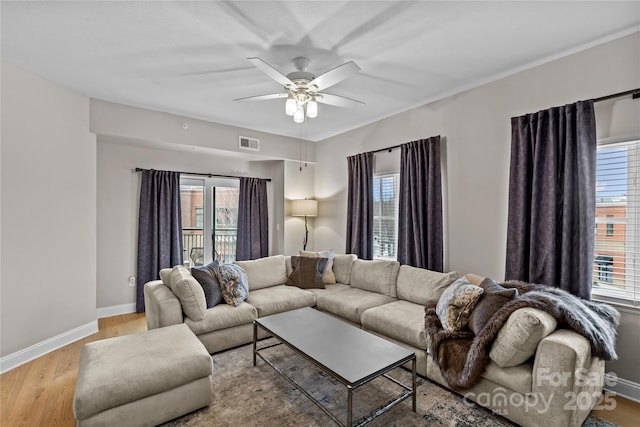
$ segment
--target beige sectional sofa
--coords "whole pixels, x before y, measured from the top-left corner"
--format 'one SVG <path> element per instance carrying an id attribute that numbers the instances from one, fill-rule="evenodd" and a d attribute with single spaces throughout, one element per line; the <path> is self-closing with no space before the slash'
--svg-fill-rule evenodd
<path id="1" fill-rule="evenodd" d="M 457 272 L 441 273 L 402 265 L 393 261 L 361 261 L 353 255 L 335 254 L 333 266 L 337 284 L 325 285 L 326 289 L 303 289 L 284 285 L 291 270 L 290 257 L 274 256 L 252 261 L 237 262 L 247 273 L 250 293 L 245 301 L 237 308 L 223 303 L 207 310 L 203 295 L 198 294 L 195 279 L 173 274 L 171 269 L 161 270 L 161 280 L 146 283 L 144 289 L 148 329 L 184 322 L 202 342 L 210 354 L 252 342 L 252 323 L 256 318 L 303 307 L 314 307 L 414 351 L 417 357 L 417 370 L 419 374 L 446 387 L 446 382 L 427 350 L 427 338 L 424 325 L 424 304 L 430 300 L 437 300 L 447 287 L 460 276 Z M 566 329 L 555 330 L 554 318 L 539 310 L 523 308 L 513 313 L 500 332 L 491 350 L 491 361 L 480 383 L 463 394 L 466 400 L 473 401 L 523 426 L 580 426 L 601 394 L 604 375 L 604 362 L 591 356 L 589 342 L 581 335 Z M 194 292 L 185 297 L 175 282 L 176 277 L 192 281 Z M 469 281 L 478 284 L 479 276 L 467 275 Z M 199 308 L 193 318 L 189 316 L 195 306 Z"/>

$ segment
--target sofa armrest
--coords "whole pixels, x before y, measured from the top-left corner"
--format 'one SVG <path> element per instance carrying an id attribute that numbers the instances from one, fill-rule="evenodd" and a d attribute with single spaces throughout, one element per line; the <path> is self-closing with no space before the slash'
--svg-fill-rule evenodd
<path id="1" fill-rule="evenodd" d="M 540 341 L 537 348 L 534 362 L 532 384 L 532 394 L 549 400 L 550 404 L 547 409 L 560 419 L 565 418 L 565 425 L 580 425 L 592 409 L 601 399 L 604 376 L 604 361 L 592 356 L 589 341 L 584 337 L 571 330 L 565 329 L 558 329 Z"/>
<path id="2" fill-rule="evenodd" d="M 144 287 L 144 293 L 145 307 L 147 326 L 149 330 L 162 327 L 183 323 L 184 318 L 180 301 L 172 291 L 160 280 L 156 280 L 145 283 Z"/>

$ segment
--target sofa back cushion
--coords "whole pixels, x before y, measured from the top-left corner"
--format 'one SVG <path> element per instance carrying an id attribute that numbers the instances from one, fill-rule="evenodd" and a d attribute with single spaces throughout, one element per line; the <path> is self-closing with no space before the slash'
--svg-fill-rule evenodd
<path id="1" fill-rule="evenodd" d="M 170 288 L 171 286 L 170 278 L 172 270 L 172 268 L 165 268 L 160 270 L 159 275 L 160 279 L 162 280 L 163 284 Z"/>
<path id="2" fill-rule="evenodd" d="M 180 301 L 184 314 L 191 319 L 195 321 L 199 321 L 203 319 L 207 309 L 207 305 L 204 292 L 202 287 L 185 266 L 181 265 L 177 265 L 172 269 L 169 280 L 171 289 Z"/>
<path id="3" fill-rule="evenodd" d="M 396 282 L 400 265 L 397 261 L 377 260 L 362 260 L 356 259 L 353 263 L 350 279 L 350 284 L 352 287 L 374 292 L 395 298 L 397 294 Z"/>
<path id="4" fill-rule="evenodd" d="M 402 265 L 399 270 L 397 281 L 397 293 L 399 299 L 422 305 L 424 305 L 429 301 L 437 301 L 448 286 L 461 276 L 456 272 L 442 273 L 406 265 Z"/>
<path id="5" fill-rule="evenodd" d="M 533 308 L 526 307 L 515 310 L 509 317 L 499 332 L 491 348 L 489 357 L 501 368 L 517 366 L 523 363 L 535 354 L 539 342 L 556 329 L 557 323 L 554 317 L 543 311 Z"/>
<path id="6" fill-rule="evenodd" d="M 241 267 L 245 272 L 247 276 L 249 284 L 249 291 L 285 284 L 287 280 L 287 269 L 284 255 L 275 255 L 254 260 L 242 261 L 236 261 L 235 264 Z"/>
<path id="7" fill-rule="evenodd" d="M 333 270 L 335 277 L 337 283 L 350 284 L 350 279 L 353 263 L 358 257 L 354 254 L 335 254 L 333 261 Z"/>

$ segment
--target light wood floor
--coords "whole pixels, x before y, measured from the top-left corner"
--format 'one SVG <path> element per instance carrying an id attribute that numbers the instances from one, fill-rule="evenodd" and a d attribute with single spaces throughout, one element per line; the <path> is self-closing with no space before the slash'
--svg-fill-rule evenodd
<path id="1" fill-rule="evenodd" d="M 10 371 L 0 376 L 1 399 L 0 406 L 0 427 L 65 426 L 71 427 L 76 425 L 72 410 L 72 401 L 75 388 L 80 348 L 86 343 L 96 340 L 139 332 L 146 330 L 146 322 L 144 314 L 128 314 L 98 320 L 99 332 L 89 337 L 66 346 Z M 593 415 L 624 427 L 638 427 L 640 418 L 640 404 L 617 396 L 615 410 L 594 411 Z"/>

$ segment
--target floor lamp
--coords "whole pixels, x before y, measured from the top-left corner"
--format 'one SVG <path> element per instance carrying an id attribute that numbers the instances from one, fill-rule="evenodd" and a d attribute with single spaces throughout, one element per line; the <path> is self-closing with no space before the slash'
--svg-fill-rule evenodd
<path id="1" fill-rule="evenodd" d="M 303 250 L 306 250 L 307 245 L 308 241 L 308 232 L 307 217 L 317 217 L 317 208 L 318 204 L 316 200 L 306 199 L 291 200 L 291 216 L 295 216 L 300 217 L 304 216 L 305 224 L 305 236 L 303 242 Z"/>

